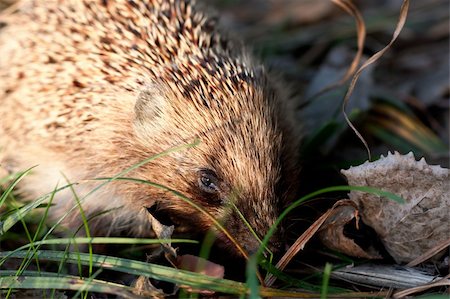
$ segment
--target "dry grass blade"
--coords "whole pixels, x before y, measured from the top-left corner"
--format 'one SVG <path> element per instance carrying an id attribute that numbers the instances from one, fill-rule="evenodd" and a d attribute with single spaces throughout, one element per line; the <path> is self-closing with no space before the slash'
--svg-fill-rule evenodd
<path id="1" fill-rule="evenodd" d="M 342 107 L 343 114 L 347 123 L 355 133 L 364 145 L 367 151 L 369 160 L 371 160 L 371 155 L 370 150 L 367 143 L 363 137 L 349 119 L 345 109 L 347 105 L 351 95 L 355 87 L 357 81 L 363 70 L 370 65 L 378 60 L 392 45 L 398 37 L 405 24 L 407 16 L 409 5 L 409 0 L 403 0 L 403 2 L 400 11 L 399 19 L 392 37 L 389 43 L 384 48 L 377 52 L 373 55 L 357 70 L 352 79 L 348 89 L 345 95 Z"/>
<path id="2" fill-rule="evenodd" d="M 308 100 L 309 101 L 320 96 L 329 91 L 345 83 L 355 72 L 360 62 L 362 55 L 365 41 L 366 33 L 366 28 L 364 20 L 361 13 L 358 9 L 351 1 L 347 0 L 330 0 L 334 3 L 340 7 L 344 10 L 354 18 L 356 22 L 357 38 L 357 52 L 354 57 L 352 62 L 343 77 L 338 81 L 325 87 L 321 90 L 315 94 L 311 96 Z"/>
<path id="3" fill-rule="evenodd" d="M 290 290 L 274 289 L 262 287 L 260 290 L 260 295 L 264 298 L 268 297 L 271 298 L 319 298 L 321 294 L 313 293 L 300 292 L 297 290 L 294 291 Z M 389 291 L 379 291 L 377 292 L 349 292 L 333 294 L 328 294 L 326 298 L 340 298 L 338 299 L 347 298 L 378 298 L 382 297 L 384 298 L 388 298 Z"/>
<path id="4" fill-rule="evenodd" d="M 450 275 L 447 275 L 447 276 L 439 280 L 432 283 L 417 287 L 412 288 L 397 292 L 395 292 L 393 298 L 403 298 L 412 294 L 425 291 L 431 288 L 443 286 L 450 286 Z"/>
<path id="5" fill-rule="evenodd" d="M 339 6 L 355 18 L 356 23 L 357 35 L 357 52 L 349 68 L 343 78 L 335 85 L 341 85 L 351 77 L 355 72 L 358 66 L 362 56 L 365 41 L 366 33 L 366 29 L 364 21 L 362 15 L 355 5 L 349 0 L 332 0 L 332 2 Z"/>
<path id="6" fill-rule="evenodd" d="M 449 239 L 443 241 L 439 244 L 427 251 L 423 254 L 410 262 L 405 266 L 409 267 L 414 267 L 423 262 L 429 259 L 446 248 L 450 246 L 450 238 L 447 238 Z"/>
<path id="7" fill-rule="evenodd" d="M 322 225 L 332 213 L 336 207 L 340 206 L 342 202 L 337 202 L 333 207 L 326 212 L 309 227 L 295 242 L 288 250 L 278 262 L 276 265 L 276 268 L 281 271 L 284 270 L 285 267 L 300 250 L 303 249 L 306 244 L 315 234 L 319 230 Z M 276 277 L 269 273 L 265 280 L 265 286 L 269 287 L 276 281 Z"/>

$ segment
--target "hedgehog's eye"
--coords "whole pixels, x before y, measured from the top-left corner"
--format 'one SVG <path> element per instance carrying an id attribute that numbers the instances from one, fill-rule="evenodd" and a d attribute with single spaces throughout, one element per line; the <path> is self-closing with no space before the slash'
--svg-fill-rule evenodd
<path id="1" fill-rule="evenodd" d="M 219 181 L 217 177 L 213 171 L 209 170 L 201 170 L 200 172 L 199 170 L 199 175 L 198 179 L 199 187 L 202 191 L 209 193 L 218 193 L 219 191 Z"/>

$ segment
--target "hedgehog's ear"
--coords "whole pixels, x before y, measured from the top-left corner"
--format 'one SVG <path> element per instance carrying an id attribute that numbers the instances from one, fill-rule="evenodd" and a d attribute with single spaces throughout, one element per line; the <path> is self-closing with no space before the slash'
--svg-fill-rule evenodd
<path id="1" fill-rule="evenodd" d="M 134 108 L 135 114 L 134 124 L 137 132 L 141 137 L 148 138 L 155 135 L 163 125 L 167 107 L 167 100 L 163 91 L 156 85 L 147 85 L 138 95 Z"/>
<path id="2" fill-rule="evenodd" d="M 161 116 L 165 109 L 166 104 L 166 100 L 163 91 L 155 85 L 148 85 L 145 89 L 141 90 L 136 101 L 134 109 L 136 121 L 143 122 L 150 121 Z"/>

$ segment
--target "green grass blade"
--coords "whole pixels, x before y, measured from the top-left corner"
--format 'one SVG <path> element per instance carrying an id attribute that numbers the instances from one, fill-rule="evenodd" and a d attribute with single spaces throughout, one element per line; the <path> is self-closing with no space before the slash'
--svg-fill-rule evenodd
<path id="1" fill-rule="evenodd" d="M 322 287 L 321 292 L 321 299 L 326 299 L 328 295 L 328 291 L 330 275 L 331 275 L 332 265 L 328 263 L 326 263 L 323 273 Z"/>
<path id="2" fill-rule="evenodd" d="M 244 283 L 223 279 L 210 277 L 202 274 L 167 267 L 143 262 L 94 254 L 93 259 L 94 266 L 102 268 L 135 275 L 140 275 L 181 285 L 190 286 L 196 289 L 203 289 L 235 295 L 245 295 L 249 294 L 249 289 Z M 316 293 L 278 290 L 258 286 L 261 296 L 270 297 L 312 298 L 316 298 L 320 295 Z M 63 252 L 41 250 L 37 252 L 38 257 L 44 260 L 59 261 L 64 257 L 68 263 L 77 263 L 78 254 L 72 253 L 66 254 Z M 330 298 L 347 298 L 376 297 L 385 296 L 385 293 L 378 291 L 374 293 L 352 292 L 329 295 Z M 13 258 L 24 258 L 28 254 L 24 251 L 19 252 L 0 252 L 0 257 L 9 256 Z M 58 285 L 35 284 L 28 288 L 41 288 L 45 287 L 59 289 L 68 289 L 64 282 L 58 288 Z M 81 253 L 79 255 L 82 265 L 88 265 L 89 261 L 89 254 Z M 79 290 L 81 284 L 87 281 L 74 276 L 74 278 L 81 283 L 77 285 L 72 289 Z M 44 275 L 53 279 L 56 275 L 67 277 L 67 275 L 53 273 Z M 5 283 L 4 288 L 21 288 L 14 285 L 9 285 Z M 99 283 L 108 286 L 115 286 L 115 284 L 104 282 Z M 16 274 L 15 270 L 3 273 Z M 29 272 L 25 270 L 24 274 L 29 277 Z M 100 290 L 96 290 L 90 289 L 89 291 L 103 292 Z M 0 281 L 0 284 L 3 288 L 4 283 Z M 18 280 L 13 278 L 13 281 Z"/>
<path id="3" fill-rule="evenodd" d="M 127 298 L 146 298 L 154 294 L 149 292 L 148 296 L 143 297 L 133 294 L 131 287 L 109 282 L 98 280 L 91 280 L 87 285 L 85 279 L 81 279 L 75 276 L 66 275 L 62 276 L 59 276 L 53 273 L 26 271 L 22 275 L 18 277 L 11 273 L 13 271 L 0 271 L 0 289 L 47 289 L 76 290 L 74 291 L 80 290 L 115 295 Z"/>
<path id="4" fill-rule="evenodd" d="M 140 275 L 177 284 L 191 286 L 196 289 L 205 289 L 232 294 L 247 294 L 247 287 L 242 283 L 229 280 L 210 277 L 202 274 L 187 271 L 138 261 L 94 254 L 92 257 L 92 262 L 94 266 L 135 275 Z M 50 251 L 41 250 L 36 252 L 39 259 L 44 260 L 59 261 L 64 258 L 67 263 L 80 263 L 84 265 L 88 265 L 90 259 L 89 254 L 83 253 L 70 253 L 64 254 L 64 252 Z M 16 252 L 0 252 L 0 257 L 8 256 L 12 258 L 22 258 L 26 257 L 26 251 L 20 251 Z"/>
<path id="5" fill-rule="evenodd" d="M 38 198 L 38 199 L 22 207 L 15 212 L 8 216 L 4 221 L 0 221 L 0 235 L 2 235 L 29 213 L 39 206 L 45 201 L 53 194 L 57 192 L 61 191 L 70 187 L 69 185 L 66 185 Z"/>
<path id="6" fill-rule="evenodd" d="M 83 293 L 85 293 L 84 298 L 87 298 L 89 294 L 89 291 L 85 289 L 87 288 L 85 286 L 89 286 L 95 279 L 95 278 L 104 270 L 100 268 L 94 273 L 90 273 L 88 278 L 86 279 L 84 279 L 84 285 L 86 285 L 77 290 L 77 293 L 71 298 L 76 299 Z M 54 293 L 54 291 L 52 294 L 52 298 Z"/>
<path id="7" fill-rule="evenodd" d="M 19 173 L 13 181 L 9 185 L 0 197 L 0 207 L 2 206 L 12 191 L 23 178 L 28 175 L 35 166 L 24 171 Z"/>
<path id="8" fill-rule="evenodd" d="M 66 238 L 48 239 L 34 242 L 34 245 L 50 245 L 85 244 L 161 244 L 170 242 L 173 243 L 181 243 L 198 244 L 199 242 L 195 240 L 183 239 L 145 239 L 137 238 L 115 237 L 79 237 L 75 238 Z M 32 246 L 32 244 L 27 244 L 17 249 L 22 250 Z"/>
<path id="9" fill-rule="evenodd" d="M 75 200 L 79 210 L 80 215 L 82 220 L 82 224 L 87 238 L 91 238 L 90 227 L 89 229 L 88 221 L 81 203 L 80 199 L 73 186 L 72 187 L 71 185 L 70 190 Z M 91 277 L 93 272 L 93 268 L 92 261 L 89 262 L 88 269 L 89 277 Z M 88 243 L 87 242 L 89 255 L 92 256 L 93 252 L 92 243 Z M 70 186 L 70 182 L 68 178 L 64 175 L 66 181 Z M 78 267 L 80 275 L 81 275 L 81 265 L 78 265 Z M 69 247 L 66 247 L 66 251 L 69 250 Z M 86 299 L 87 297 L 87 292 L 84 297 Z"/>
<path id="10" fill-rule="evenodd" d="M 249 288 L 250 292 L 249 297 L 251 299 L 256 299 L 261 298 L 259 281 L 258 281 L 256 273 L 257 269 L 257 264 L 258 260 L 257 260 L 256 256 L 252 256 L 248 261 L 246 269 L 247 279 L 246 283 Z"/>

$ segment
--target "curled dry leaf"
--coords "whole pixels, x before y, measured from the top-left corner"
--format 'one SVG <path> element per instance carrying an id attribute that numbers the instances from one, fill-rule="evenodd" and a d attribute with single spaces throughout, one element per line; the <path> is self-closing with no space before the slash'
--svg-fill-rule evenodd
<path id="1" fill-rule="evenodd" d="M 152 229 L 155 234 L 157 238 L 162 239 L 170 240 L 172 236 L 174 229 L 174 225 L 168 226 L 163 224 L 157 219 L 148 211 L 147 217 Z M 177 256 L 176 249 L 172 247 L 170 241 L 166 243 L 161 243 L 161 249 L 165 254 L 167 259 L 173 264 Z M 153 252 L 153 255 L 159 255 L 161 251 Z"/>
<path id="2" fill-rule="evenodd" d="M 429 166 L 424 159 L 416 161 L 412 153 L 405 155 L 388 153 L 387 157 L 382 156 L 377 162 L 368 162 L 341 172 L 347 177 L 349 185 L 356 186 L 370 186 L 394 193 L 406 199 L 404 205 L 376 195 L 355 191 L 350 191 L 350 199 L 357 204 L 362 221 L 373 228 L 381 239 L 386 249 L 397 262 L 408 262 L 429 250 L 448 237 L 450 197 L 449 170 L 438 166 Z"/>
<path id="3" fill-rule="evenodd" d="M 348 255 L 360 258 L 375 259 L 381 258 L 380 254 L 373 249 L 365 250 L 363 249 L 351 239 L 344 234 L 344 226 L 355 218 L 357 222 L 359 221 L 358 210 L 353 202 L 346 200 L 341 200 L 342 204 L 335 209 L 322 226 L 319 232 L 319 236 L 323 244 L 329 248 L 335 250 L 342 252 Z"/>
<path id="4" fill-rule="evenodd" d="M 156 218 L 146 209 L 147 218 L 152 229 L 155 235 L 159 239 L 164 239 L 169 241 L 162 243 L 159 249 L 153 251 L 151 255 L 147 257 L 147 263 L 150 260 L 159 256 L 163 253 L 167 260 L 173 265 L 176 263 L 177 258 L 177 254 L 176 249 L 171 246 L 170 240 L 172 236 L 174 230 L 174 226 L 168 226 L 163 224 Z M 163 298 L 167 295 L 173 295 L 177 292 L 177 287 L 174 287 L 174 290 L 172 294 L 165 294 L 163 290 L 155 287 L 152 283 L 150 278 L 143 276 L 139 276 L 133 283 L 133 293 L 139 296 L 157 298 Z"/>

